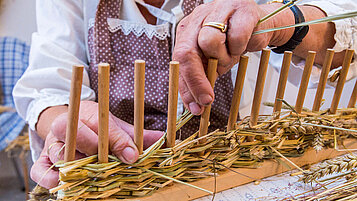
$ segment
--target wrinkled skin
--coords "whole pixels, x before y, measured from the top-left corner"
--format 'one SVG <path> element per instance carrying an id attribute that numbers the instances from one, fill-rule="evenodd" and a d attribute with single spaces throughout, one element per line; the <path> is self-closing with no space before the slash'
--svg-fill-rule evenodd
<path id="1" fill-rule="evenodd" d="M 31 178 L 41 186 L 48 189 L 57 186 L 59 174 L 57 169 L 48 169 L 56 162 L 64 159 L 64 151 L 60 151 L 65 142 L 65 138 L 67 119 L 67 113 L 63 113 L 55 118 L 51 125 L 51 129 L 46 138 L 44 147 L 39 158 L 32 167 L 31 172 Z M 76 139 L 76 160 L 88 156 L 97 154 L 98 146 L 98 117 L 97 113 L 98 109 L 98 104 L 91 101 L 81 101 L 77 138 Z M 133 141 L 134 131 L 133 126 L 125 122 L 110 114 L 109 119 L 109 144 L 111 153 L 118 157 L 122 161 L 129 164 L 135 162 L 139 155 L 136 146 Z M 160 131 L 156 131 L 144 130 L 144 148 L 148 147 L 159 139 L 164 134 Z M 47 169 L 50 172 L 46 173 Z"/>
<path id="2" fill-rule="evenodd" d="M 261 7 L 251 0 L 234 0 L 230 1 L 224 0 L 217 0 L 210 3 L 198 6 L 193 12 L 179 23 L 177 30 L 176 44 L 173 55 L 173 59 L 180 62 L 180 75 L 179 90 L 185 106 L 193 113 L 199 116 L 203 111 L 203 106 L 213 103 L 214 95 L 213 91 L 205 75 L 205 69 L 207 65 L 208 58 L 217 58 L 219 62 L 217 70 L 218 76 L 227 72 L 238 62 L 239 56 L 248 51 L 257 51 L 267 47 L 273 37 L 273 33 L 261 34 L 252 36 L 252 33 L 257 30 L 273 27 L 274 20 L 270 20 L 258 26 L 256 26 L 259 19 L 269 13 Z M 222 22 L 228 25 L 228 29 L 226 33 L 222 33 L 220 29 L 202 25 L 208 22 Z"/>

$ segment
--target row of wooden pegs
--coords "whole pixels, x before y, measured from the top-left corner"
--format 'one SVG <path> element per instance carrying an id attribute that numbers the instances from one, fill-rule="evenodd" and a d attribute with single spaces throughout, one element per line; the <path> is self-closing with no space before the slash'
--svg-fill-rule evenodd
<path id="1" fill-rule="evenodd" d="M 103 163 L 108 162 L 109 142 L 108 136 L 109 108 L 109 85 L 110 69 L 109 64 L 102 63 L 98 65 L 98 116 L 99 121 L 98 138 L 98 162 Z M 68 117 L 66 132 L 65 162 L 74 160 L 76 145 L 76 138 L 78 126 L 79 111 L 83 72 L 83 66 L 73 66 Z M 145 61 L 140 60 L 136 60 L 134 67 L 134 134 L 134 141 L 141 155 L 143 151 L 144 110 L 145 66 Z M 169 84 L 168 117 L 167 126 L 167 146 L 172 148 L 175 144 L 176 134 L 176 124 L 178 92 L 179 62 L 170 61 Z M 250 126 L 257 125 L 264 86 L 270 54 L 270 50 L 263 49 L 261 56 L 252 106 L 250 120 Z M 241 56 L 239 63 L 236 80 L 227 128 L 228 131 L 233 129 L 237 119 L 240 102 L 248 61 L 248 56 Z M 292 52 L 286 51 L 283 59 L 274 106 L 274 113 L 279 114 L 282 108 L 282 101 L 279 99 L 283 99 L 290 65 L 292 56 Z M 316 53 L 309 50 L 305 65 L 295 106 L 296 113 L 301 113 L 303 106 L 307 88 Z M 336 112 L 350 65 L 355 51 L 347 49 L 330 109 L 330 113 L 334 114 Z M 320 108 L 324 91 L 327 81 L 334 54 L 334 50 L 328 49 L 325 58 L 312 110 L 317 112 Z M 199 137 L 206 135 L 208 131 L 209 121 L 211 106 L 206 106 L 201 117 L 199 132 Z M 212 87 L 214 86 L 218 61 L 215 59 L 209 59 L 207 71 L 207 77 Z M 357 96 L 357 83 L 356 81 L 348 107 L 355 107 Z M 279 118 L 279 115 L 275 115 L 275 118 Z M 274 127 L 272 131 L 277 131 Z"/>

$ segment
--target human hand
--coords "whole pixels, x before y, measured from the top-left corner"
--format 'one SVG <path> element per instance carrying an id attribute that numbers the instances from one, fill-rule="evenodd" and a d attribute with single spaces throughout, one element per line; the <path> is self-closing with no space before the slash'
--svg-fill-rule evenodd
<path id="1" fill-rule="evenodd" d="M 50 167 L 59 160 L 63 160 L 64 156 L 64 151 L 61 151 L 65 141 L 67 118 L 67 113 L 63 113 L 56 118 L 52 123 L 51 128 L 46 138 L 44 147 L 38 160 L 34 164 L 31 169 L 31 178 L 41 186 L 48 189 L 57 186 L 59 174 L 57 169 L 55 168 L 49 170 Z M 95 155 L 98 151 L 98 104 L 91 101 L 82 101 L 81 103 L 79 116 L 78 129 L 76 141 L 76 160 L 86 156 Z M 109 148 L 112 154 L 116 156 L 125 163 L 131 164 L 137 160 L 139 153 L 133 141 L 134 131 L 134 127 L 111 114 L 109 116 Z M 163 134 L 161 131 L 156 131 L 144 130 L 144 148 L 148 147 L 158 140 Z"/>
<path id="2" fill-rule="evenodd" d="M 285 11 L 276 18 L 271 19 L 257 26 L 259 20 L 283 4 L 257 5 L 253 0 L 216 0 L 212 2 L 198 6 L 194 11 L 180 22 L 177 29 L 176 44 L 173 54 L 173 58 L 180 63 L 180 72 L 179 91 L 184 104 L 192 113 L 197 115 L 203 113 L 203 107 L 212 103 L 214 98 L 214 92 L 205 75 L 205 70 L 209 58 L 217 58 L 219 62 L 217 70 L 219 76 L 229 71 L 238 61 L 239 56 L 249 51 L 257 51 L 261 50 L 269 45 L 280 45 L 286 42 L 292 34 L 291 30 L 279 32 L 274 32 L 256 35 L 251 34 L 257 30 L 271 28 L 282 24 L 281 21 L 286 17 L 285 21 L 294 20 L 291 13 Z M 209 22 L 217 22 L 229 25 L 226 33 L 222 33 L 220 29 L 202 25 Z M 284 16 L 289 14 L 289 17 Z"/>

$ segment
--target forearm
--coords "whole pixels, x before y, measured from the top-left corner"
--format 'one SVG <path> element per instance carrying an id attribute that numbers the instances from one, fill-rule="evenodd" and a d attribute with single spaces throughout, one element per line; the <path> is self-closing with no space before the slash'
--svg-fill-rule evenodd
<path id="1" fill-rule="evenodd" d="M 328 48 L 333 48 L 335 44 L 334 35 L 336 31 L 333 23 L 320 23 L 322 24 L 309 25 L 309 31 L 303 40 L 296 48 L 293 52 L 296 55 L 305 59 L 309 50 L 318 52 L 315 59 L 315 63 L 321 65 L 323 64 L 325 53 Z M 316 7 L 312 6 L 299 6 L 300 10 L 304 13 L 305 21 L 309 21 L 326 17 L 326 14 L 320 9 Z M 275 32 L 269 45 L 274 46 L 279 46 L 285 44 L 291 37 L 294 31 L 294 28 L 284 30 Z M 294 16 L 290 9 L 288 9 L 274 17 L 274 27 L 290 25 L 294 23 Z M 335 54 L 332 66 L 334 68 L 342 65 L 343 57 L 345 52 L 340 52 Z M 272 11 L 281 6 L 283 4 L 271 4 L 269 5 L 262 5 L 265 9 L 269 9 Z"/>
<path id="2" fill-rule="evenodd" d="M 50 107 L 44 110 L 40 115 L 38 121 L 36 125 L 36 129 L 39 136 L 44 140 L 45 140 L 47 136 L 50 131 L 52 123 L 56 118 L 58 116 L 68 111 L 68 106 L 62 105 L 60 106 L 56 106 Z"/>

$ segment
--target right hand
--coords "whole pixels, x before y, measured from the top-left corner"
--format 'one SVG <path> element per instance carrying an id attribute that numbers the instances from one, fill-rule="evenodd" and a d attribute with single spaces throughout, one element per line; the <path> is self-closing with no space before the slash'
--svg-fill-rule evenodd
<path id="1" fill-rule="evenodd" d="M 57 186 L 58 182 L 58 170 L 55 168 L 48 170 L 55 162 L 64 159 L 64 151 L 60 151 L 65 142 L 67 118 L 67 113 L 63 113 L 55 118 L 52 123 L 50 130 L 46 137 L 44 147 L 38 160 L 34 164 L 31 169 L 31 178 L 41 186 L 48 189 Z M 91 101 L 81 101 L 79 116 L 78 129 L 76 141 L 76 160 L 91 155 L 97 154 L 98 146 L 98 104 Z M 119 119 L 110 113 L 109 118 L 109 148 L 112 154 L 118 157 L 122 161 L 129 164 L 134 163 L 138 158 L 138 151 L 136 146 L 133 141 L 134 131 L 134 127 L 131 125 Z M 144 149 L 148 147 L 154 143 L 162 136 L 163 132 L 157 131 L 144 130 Z"/>

